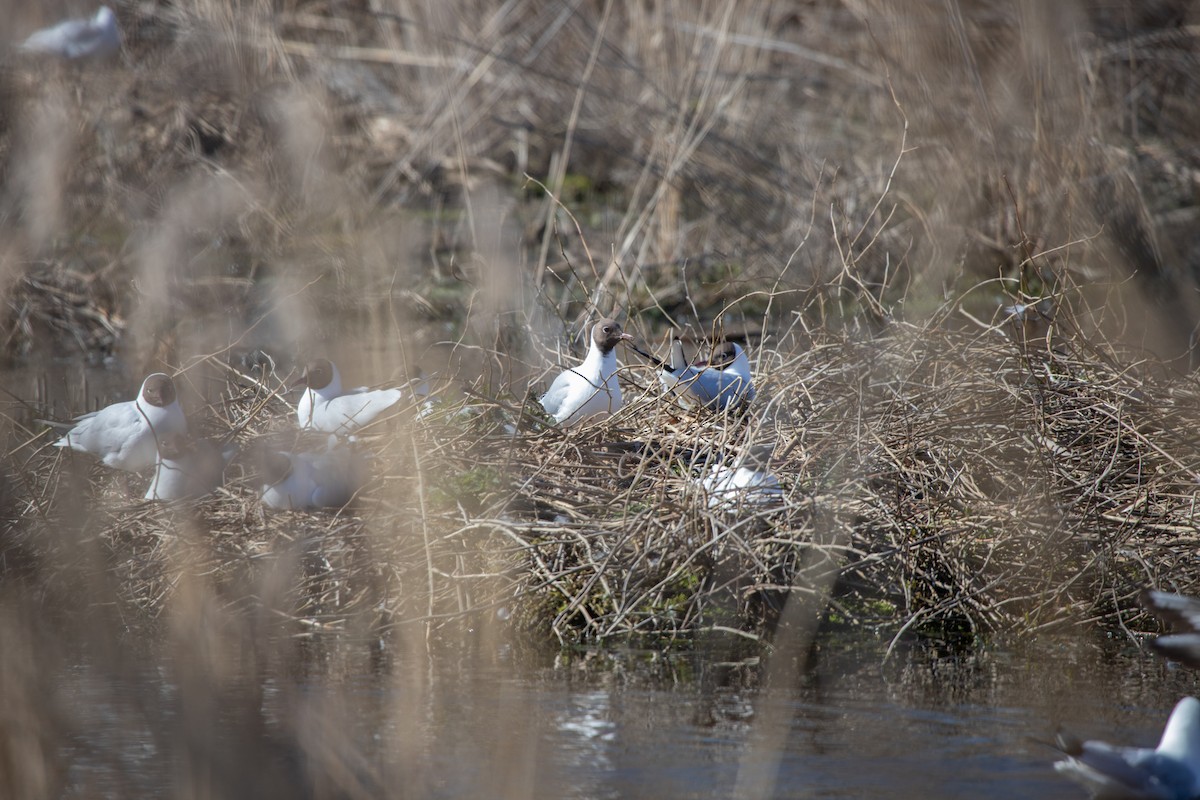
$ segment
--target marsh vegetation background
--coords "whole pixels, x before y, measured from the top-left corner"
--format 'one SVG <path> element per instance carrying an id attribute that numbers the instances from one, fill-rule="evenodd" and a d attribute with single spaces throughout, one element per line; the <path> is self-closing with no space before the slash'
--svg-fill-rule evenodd
<path id="1" fill-rule="evenodd" d="M 1199 95 L 1195 5 L 1184 2 L 370 2 L 114 2 L 125 44 L 113 60 L 68 64 L 17 52 L 26 33 L 92 7 L 0 1 L 5 21 L 0 86 L 0 281 L 5 450 L 0 574 L 0 795 L 19 797 L 167 794 L 182 796 L 566 796 L 570 771 L 543 773 L 524 693 L 494 688 L 552 665 L 591 681 L 628 680 L 627 657 L 661 681 L 746 689 L 800 685 L 816 670 L 816 630 L 878 635 L 874 663 L 910 642 L 983 643 L 1152 630 L 1133 599 L 1144 585 L 1196 592 L 1199 389 L 1194 376 Z M 236 459 L 215 497 L 173 509 L 138 502 L 144 487 L 56 449 L 46 424 L 131 395 L 145 373 L 173 373 L 194 428 L 244 447 L 292 431 L 286 383 L 309 355 L 333 357 L 351 383 L 391 384 L 428 374 L 440 411 L 420 421 L 411 407 L 367 443 L 374 474 L 355 505 L 337 514 L 264 513 L 249 466 Z M 546 426 L 533 400 L 554 370 L 580 356 L 580 335 L 598 314 L 616 315 L 644 346 L 662 354 L 668 330 L 684 331 L 692 349 L 721 334 L 748 344 L 760 398 L 736 420 L 685 412 L 659 397 L 653 371 L 623 351 L 627 408 L 610 421 L 565 435 Z M 690 454 L 772 441 L 785 501 L 770 509 L 712 508 L 686 466 Z M 725 695 L 713 724 L 747 725 L 757 740 L 729 791 L 764 798 L 786 774 L 769 757 L 788 720 Z M 607 646 L 647 647 L 615 660 Z M 459 752 L 462 725 L 481 726 Z"/>

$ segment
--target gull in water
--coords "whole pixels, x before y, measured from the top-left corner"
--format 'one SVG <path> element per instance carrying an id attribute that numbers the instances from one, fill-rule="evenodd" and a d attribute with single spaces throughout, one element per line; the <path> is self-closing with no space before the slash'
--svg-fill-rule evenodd
<path id="1" fill-rule="evenodd" d="M 340 435 L 354 434 L 397 405 L 403 397 L 403 391 L 399 388 L 372 390 L 362 387 L 350 390 L 343 390 L 340 375 L 335 365 L 327 359 L 319 358 L 307 363 L 302 375 L 293 385 L 307 387 L 297 403 L 297 416 L 301 428 Z"/>
<path id="2" fill-rule="evenodd" d="M 301 510 L 315 508 L 341 508 L 351 501 L 364 482 L 365 466 L 362 458 L 349 445 L 339 443 L 335 436 L 331 436 L 327 447 L 321 452 L 302 451 L 289 453 L 270 451 L 260 454 L 259 475 L 262 481 L 262 502 L 267 507 L 284 510 Z"/>
<path id="3" fill-rule="evenodd" d="M 224 469 L 236 451 L 232 446 L 224 450 L 208 439 L 193 439 L 182 433 L 169 433 L 159 439 L 155 474 L 145 495 L 145 500 L 172 501 L 198 498 L 209 494 L 222 484 Z"/>
<path id="4" fill-rule="evenodd" d="M 1193 697 L 1185 697 L 1177 703 L 1169 718 L 1157 748 L 1121 747 L 1098 741 L 1067 740 L 1060 735 L 1059 746 L 1067 757 L 1053 765 L 1057 771 L 1085 786 L 1095 798 L 1106 800 L 1192 800 L 1200 795 L 1200 701 Z"/>
<path id="5" fill-rule="evenodd" d="M 1164 621 L 1185 630 L 1172 634 L 1159 636 L 1150 644 L 1159 654 L 1193 668 L 1200 668 L 1200 599 L 1156 590 L 1145 590 L 1139 598 L 1144 606 Z"/>
<path id="6" fill-rule="evenodd" d="M 740 402 L 753 400 L 755 394 L 748 357 L 740 346 L 734 342 L 724 341 L 715 348 L 707 364 L 692 365 L 687 362 L 680 339 L 676 338 L 672 340 L 670 362 L 660 364 L 659 381 L 667 391 L 676 395 L 686 407 L 702 406 L 714 410 L 723 410 Z"/>
<path id="7" fill-rule="evenodd" d="M 632 336 L 623 332 L 621 327 L 614 319 L 600 319 L 593 327 L 588 352 L 582 364 L 559 374 L 539 401 L 545 411 L 555 419 L 556 424 L 570 426 L 593 417 L 615 413 L 622 407 L 622 393 L 616 375 L 618 364 L 614 350 L 618 342 L 632 340 Z"/>
<path id="8" fill-rule="evenodd" d="M 101 58 L 115 54 L 121 46 L 121 35 L 114 12 L 106 6 L 102 6 L 91 19 L 73 19 L 64 21 L 54 26 L 36 31 L 19 46 L 22 51 L 54 55 L 71 60 L 94 57 Z"/>
<path id="9" fill-rule="evenodd" d="M 734 507 L 741 505 L 768 505 L 782 501 L 783 491 L 777 478 L 766 469 L 774 449 L 774 445 L 757 445 L 749 448 L 730 465 L 719 463 L 710 466 L 707 474 L 699 480 L 707 495 L 709 508 Z"/>
<path id="10" fill-rule="evenodd" d="M 148 468 L 156 463 L 158 441 L 169 434 L 183 434 L 187 432 L 187 423 L 177 397 L 175 385 L 170 377 L 162 373 L 154 373 L 146 378 L 135 400 L 117 403 L 77 418 L 75 424 L 54 446 L 67 447 L 92 454 L 108 467 L 135 472 Z"/>

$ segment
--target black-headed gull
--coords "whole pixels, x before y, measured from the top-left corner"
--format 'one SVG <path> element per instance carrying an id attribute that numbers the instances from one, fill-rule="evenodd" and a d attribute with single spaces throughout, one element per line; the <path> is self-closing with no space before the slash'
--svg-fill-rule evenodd
<path id="1" fill-rule="evenodd" d="M 1054 764 L 1057 771 L 1085 786 L 1095 799 L 1190 800 L 1200 795 L 1200 699 L 1185 697 L 1177 703 L 1168 720 L 1159 745 L 1155 748 L 1121 747 L 1098 741 L 1067 741 L 1061 736 L 1059 743 L 1067 758 Z"/>
<path id="2" fill-rule="evenodd" d="M 709 467 L 707 473 L 701 477 L 700 482 L 708 496 L 708 504 L 711 509 L 721 506 L 732 507 L 743 505 L 768 505 L 781 502 L 783 498 L 783 491 L 777 478 L 768 471 L 767 467 L 774 445 L 757 445 L 749 448 L 730 465 L 714 464 Z"/>
<path id="3" fill-rule="evenodd" d="M 304 451 L 288 453 L 275 451 L 261 452 L 259 474 L 262 485 L 262 503 L 270 508 L 286 510 L 301 510 L 315 508 L 340 508 L 351 501 L 364 482 L 365 466 L 362 458 L 349 445 L 339 443 L 332 436 L 328 446 L 321 452 Z"/>
<path id="4" fill-rule="evenodd" d="M 660 367 L 659 378 L 665 390 L 676 395 L 684 405 L 691 407 L 698 405 L 715 410 L 723 410 L 740 402 L 753 400 L 755 394 L 748 357 L 740 346 L 734 342 L 724 341 L 715 348 L 707 364 L 693 366 L 687 362 L 680 339 L 676 338 L 672 340 L 670 360 Z"/>
<path id="5" fill-rule="evenodd" d="M 72 60 L 91 57 L 102 58 L 117 53 L 121 44 L 121 36 L 115 14 L 106 6 L 102 6 L 91 19 L 73 19 L 62 22 L 54 26 L 36 31 L 21 44 L 20 49 L 29 52 L 49 54 Z"/>
<path id="6" fill-rule="evenodd" d="M 619 366 L 614 349 L 619 342 L 632 339 L 615 320 L 605 318 L 596 322 L 592 329 L 588 352 L 582 364 L 559 374 L 539 402 L 558 425 L 571 426 L 596 416 L 616 413 L 622 406 L 622 396 L 616 373 Z"/>
<path id="7" fill-rule="evenodd" d="M 185 434 L 169 433 L 159 439 L 155 473 L 144 497 L 146 500 L 169 501 L 199 498 L 211 493 L 221 485 L 225 466 L 235 453 L 233 446 L 223 450 L 209 439 L 193 439 Z"/>
<path id="8" fill-rule="evenodd" d="M 1163 620 L 1185 630 L 1171 634 L 1158 636 L 1150 645 L 1161 655 L 1194 668 L 1200 668 L 1200 599 L 1156 590 L 1147 590 L 1142 592 L 1140 599 L 1143 605 Z"/>
<path id="9" fill-rule="evenodd" d="M 328 359 L 318 358 L 307 364 L 302 375 L 293 385 L 307 387 L 297 403 L 297 417 L 301 428 L 340 435 L 351 435 L 366 426 L 399 403 L 404 391 L 398 388 L 375 390 L 364 388 L 344 390 L 337 367 Z"/>
<path id="10" fill-rule="evenodd" d="M 107 466 L 128 471 L 140 471 L 155 464 L 157 457 L 157 442 L 167 434 L 187 433 L 187 423 L 177 397 L 175 385 L 170 377 L 162 373 L 154 373 L 145 379 L 135 400 L 117 403 L 77 418 L 75 424 L 55 445 L 90 453 Z"/>

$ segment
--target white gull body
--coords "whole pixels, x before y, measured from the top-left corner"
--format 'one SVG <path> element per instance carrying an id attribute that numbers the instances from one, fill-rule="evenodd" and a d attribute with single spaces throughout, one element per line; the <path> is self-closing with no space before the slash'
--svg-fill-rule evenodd
<path id="1" fill-rule="evenodd" d="M 676 395 L 684 405 L 690 407 L 701 406 L 714 410 L 723 410 L 744 400 L 749 401 L 755 397 L 749 360 L 743 349 L 736 343 L 725 341 L 716 347 L 708 365 L 693 366 L 687 363 L 683 349 L 682 341 L 676 338 L 672 341 L 670 361 L 661 367 L 659 375 L 660 382 L 667 391 Z"/>
<path id="2" fill-rule="evenodd" d="M 1186 697 L 1179 701 L 1169 718 L 1157 748 L 1120 747 L 1098 741 L 1088 741 L 1063 747 L 1068 758 L 1055 763 L 1055 770 L 1084 785 L 1094 797 L 1106 800 L 1192 800 L 1200 795 L 1200 699 Z"/>
<path id="3" fill-rule="evenodd" d="M 334 438 L 323 452 L 272 452 L 264 455 L 262 470 L 262 503 L 271 508 L 285 510 L 302 510 L 316 508 L 340 508 L 350 502 L 363 483 L 365 474 L 365 462 L 349 445 L 337 443 Z"/>
<path id="4" fill-rule="evenodd" d="M 306 389 L 297 403 L 297 418 L 301 428 L 340 435 L 349 435 L 357 432 L 397 405 L 403 397 L 404 391 L 398 388 L 375 390 L 360 388 L 347 391 L 343 389 L 339 372 L 334 364 L 327 359 L 315 359 L 306 365 L 303 375 L 295 385 L 305 385 Z"/>
<path id="5" fill-rule="evenodd" d="M 620 341 L 632 339 L 630 335 L 623 332 L 619 324 L 611 319 L 602 319 L 593 326 L 588 352 L 582 364 L 559 374 L 539 402 L 558 425 L 571 426 L 597 416 L 607 416 L 620 410 L 623 403 L 621 391 L 616 374 L 619 366 L 614 349 Z"/>
<path id="6" fill-rule="evenodd" d="M 102 58 L 117 53 L 121 44 L 121 36 L 115 14 L 106 6 L 102 6 L 91 19 L 73 19 L 62 22 L 54 26 L 36 31 L 21 44 L 20 49 L 29 52 L 49 54 L 72 60 L 93 57 Z"/>
<path id="7" fill-rule="evenodd" d="M 140 471 L 154 465 L 157 459 L 157 441 L 170 434 L 186 434 L 187 425 L 172 379 L 163 373 L 154 373 L 145 379 L 135 400 L 117 403 L 77 418 L 76 424 L 54 445 L 91 453 L 107 466 L 128 471 Z"/>
<path id="8" fill-rule="evenodd" d="M 769 505 L 783 501 L 783 491 L 777 478 L 767 470 L 767 463 L 773 450 L 771 445 L 759 445 L 751 448 L 731 465 L 715 464 L 709 467 L 708 473 L 699 480 L 708 496 L 709 508 L 726 507 L 736 507 L 740 505 Z"/>
<path id="9" fill-rule="evenodd" d="M 168 434 L 160 439 L 154 475 L 144 497 L 145 500 L 172 501 L 199 498 L 211 493 L 222 484 L 224 468 L 236 452 L 232 446 L 223 451 L 212 441 L 205 439 L 194 440 L 182 434 Z"/>

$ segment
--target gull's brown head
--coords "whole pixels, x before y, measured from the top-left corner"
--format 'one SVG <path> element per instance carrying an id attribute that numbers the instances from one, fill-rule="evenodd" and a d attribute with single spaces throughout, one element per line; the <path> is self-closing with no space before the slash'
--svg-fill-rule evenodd
<path id="1" fill-rule="evenodd" d="M 633 338 L 630 334 L 624 333 L 619 323 L 612 319 L 606 318 L 598 321 L 594 326 L 592 332 L 593 341 L 603 354 L 610 353 L 619 342 Z"/>
<path id="2" fill-rule="evenodd" d="M 316 391 L 323 389 L 333 381 L 333 367 L 332 362 L 324 358 L 316 358 L 307 363 L 301 376 L 292 383 L 290 387 L 306 386 Z"/>
<path id="3" fill-rule="evenodd" d="M 171 378 L 164 373 L 154 373 L 144 380 L 141 392 L 141 399 L 146 403 L 155 407 L 164 408 L 175 402 L 177 396 L 175 387 Z"/>
<path id="4" fill-rule="evenodd" d="M 720 370 L 731 366 L 737 358 L 738 354 L 738 348 L 734 343 L 726 340 L 719 343 L 712 351 L 708 364 L 712 368 Z"/>

